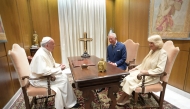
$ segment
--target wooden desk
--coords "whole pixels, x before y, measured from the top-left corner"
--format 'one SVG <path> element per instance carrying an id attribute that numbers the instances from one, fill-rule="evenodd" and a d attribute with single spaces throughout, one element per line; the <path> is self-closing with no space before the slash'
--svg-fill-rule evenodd
<path id="1" fill-rule="evenodd" d="M 107 64 L 106 72 L 98 72 L 97 62 L 101 60 L 95 56 L 91 56 L 90 58 L 83 59 L 86 61 L 90 61 L 90 63 L 94 63 L 96 65 L 92 66 L 88 66 L 88 68 L 87 69 L 83 69 L 80 67 L 74 67 L 72 61 L 76 61 L 81 59 L 80 55 L 75 57 L 68 57 L 68 59 L 72 75 L 73 75 L 74 82 L 76 87 L 77 88 L 82 91 L 83 91 L 83 97 L 87 99 L 85 102 L 85 109 L 91 109 L 90 105 L 94 97 L 94 96 L 91 90 L 92 90 L 105 87 L 109 87 L 108 97 L 111 98 L 111 105 L 110 109 L 115 109 L 116 101 L 116 97 L 112 94 L 115 93 L 118 91 L 120 82 L 118 81 L 121 81 L 122 75 L 128 75 L 129 73 L 116 67 L 111 65 L 107 63 L 106 66 Z"/>

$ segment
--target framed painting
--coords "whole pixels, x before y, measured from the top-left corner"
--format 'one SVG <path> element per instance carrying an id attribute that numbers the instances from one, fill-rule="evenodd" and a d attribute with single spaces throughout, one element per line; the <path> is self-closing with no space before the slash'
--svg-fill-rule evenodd
<path id="1" fill-rule="evenodd" d="M 190 40 L 190 0 L 150 0 L 150 4 L 149 19 L 149 36 L 153 35 L 154 34 L 158 34 L 164 39 L 169 39 L 186 40 Z"/>
<path id="2" fill-rule="evenodd" d="M 3 25 L 3 23 L 0 15 L 0 43 L 3 42 L 7 42 L 7 41 L 4 28 Z"/>

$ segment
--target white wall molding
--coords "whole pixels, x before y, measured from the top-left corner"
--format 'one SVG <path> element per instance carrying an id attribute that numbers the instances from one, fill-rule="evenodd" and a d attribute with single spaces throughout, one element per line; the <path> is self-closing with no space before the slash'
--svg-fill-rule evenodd
<path id="1" fill-rule="evenodd" d="M 3 108 L 4 109 L 10 109 L 11 107 L 18 98 L 22 92 L 21 88 L 19 88 L 19 89 L 15 94 L 9 101 Z"/>

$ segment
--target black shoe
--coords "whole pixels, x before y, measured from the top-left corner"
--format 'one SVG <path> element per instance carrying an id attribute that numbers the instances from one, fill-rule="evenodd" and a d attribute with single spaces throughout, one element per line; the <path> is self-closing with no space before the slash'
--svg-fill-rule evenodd
<path id="1" fill-rule="evenodd" d="M 77 108 L 81 107 L 81 104 L 77 103 L 71 108 Z"/>
<path id="2" fill-rule="evenodd" d="M 99 88 L 101 89 L 97 89 L 96 92 L 99 93 L 103 91 L 104 90 L 106 89 L 104 88 Z"/>

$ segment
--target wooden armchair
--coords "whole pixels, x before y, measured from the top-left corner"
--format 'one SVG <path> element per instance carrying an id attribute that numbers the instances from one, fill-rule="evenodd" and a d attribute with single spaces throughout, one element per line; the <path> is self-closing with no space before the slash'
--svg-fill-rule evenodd
<path id="1" fill-rule="evenodd" d="M 9 50 L 8 53 L 11 59 L 15 69 L 18 75 L 20 84 L 21 86 L 24 97 L 24 98 L 26 109 L 31 109 L 34 103 L 37 104 L 39 100 L 43 101 L 41 105 L 34 105 L 39 107 L 35 107 L 37 108 L 48 108 L 48 106 L 53 107 L 54 107 L 54 102 L 53 105 L 47 105 L 49 99 L 55 96 L 56 93 L 52 90 L 50 88 L 50 81 L 54 81 L 55 79 L 56 78 L 50 75 L 49 76 L 45 76 L 38 78 L 30 78 L 29 76 L 30 72 L 29 63 L 24 49 L 22 48 L 17 44 L 13 44 L 12 49 L 13 50 Z M 47 79 L 47 87 L 49 88 L 40 87 L 36 87 L 32 86 L 29 82 L 29 80 L 38 80 L 40 79 Z M 31 97 L 32 99 L 28 98 Z"/>
<path id="2" fill-rule="evenodd" d="M 139 43 L 132 42 L 134 41 L 130 39 L 126 40 L 123 44 L 125 44 L 127 53 L 127 57 L 126 62 L 128 66 L 128 70 L 129 70 L 135 67 L 136 65 L 135 64 L 138 51 L 139 45 Z"/>
<path id="3" fill-rule="evenodd" d="M 142 80 L 142 85 L 141 87 L 137 87 L 134 92 L 134 99 L 136 104 L 138 99 L 142 102 L 142 105 L 145 104 L 142 96 L 140 95 L 143 94 L 147 93 L 149 98 L 152 96 L 155 99 L 159 105 L 159 109 L 162 109 L 163 103 L 165 92 L 166 86 L 169 79 L 172 68 L 179 51 L 179 47 L 176 47 L 174 46 L 172 41 L 166 41 L 163 46 L 163 48 L 167 53 L 167 60 L 165 68 L 165 71 L 161 74 L 157 75 L 147 74 L 149 75 L 144 75 L 140 76 L 138 75 Z M 160 76 L 161 80 L 160 82 L 156 84 L 150 85 L 145 86 L 144 84 L 145 78 L 145 76 Z M 153 92 L 160 92 L 160 96 L 158 98 L 156 95 L 155 96 Z"/>

